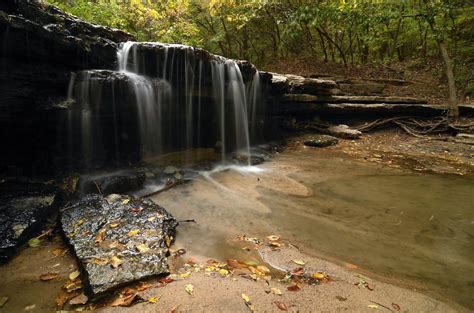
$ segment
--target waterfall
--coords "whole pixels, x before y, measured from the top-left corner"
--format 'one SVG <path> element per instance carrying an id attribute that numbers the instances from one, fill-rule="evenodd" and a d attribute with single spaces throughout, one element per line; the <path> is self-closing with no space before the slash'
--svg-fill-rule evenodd
<path id="1" fill-rule="evenodd" d="M 81 139 L 68 142 L 81 142 L 78 146 L 69 148 L 71 154 L 82 159 L 87 164 L 92 163 L 96 160 L 123 159 L 132 153 L 141 158 L 179 150 L 186 150 L 186 160 L 192 162 L 192 149 L 199 147 L 214 147 L 218 148 L 222 162 L 226 162 L 229 153 L 234 152 L 247 157 L 250 165 L 250 139 L 254 138 L 257 121 L 260 83 L 258 72 L 249 77 L 246 71 L 247 83 L 245 83 L 240 64 L 235 61 L 210 54 L 202 50 L 182 45 L 150 43 L 124 42 L 117 50 L 118 69 L 114 71 L 106 70 L 88 70 L 72 75 L 68 90 L 68 97 L 74 104 L 68 114 L 68 135 L 74 134 Z"/>
<path id="2" fill-rule="evenodd" d="M 258 136 L 257 131 L 258 130 L 257 125 L 259 123 L 258 118 L 258 114 L 260 114 L 259 109 L 261 106 L 261 94 L 260 79 L 260 75 L 258 71 L 256 71 L 249 86 L 247 90 L 247 96 L 248 94 L 247 102 L 249 107 L 248 111 L 249 115 L 248 114 L 249 126 L 250 138 L 252 142 L 255 142 Z"/>

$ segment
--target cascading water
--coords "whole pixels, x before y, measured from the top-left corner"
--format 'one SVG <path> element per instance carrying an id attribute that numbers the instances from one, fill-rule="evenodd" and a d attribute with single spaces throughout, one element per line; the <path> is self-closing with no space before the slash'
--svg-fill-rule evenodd
<path id="1" fill-rule="evenodd" d="M 99 157 L 105 160 L 109 157 L 119 159 L 133 152 L 141 158 L 146 155 L 153 155 L 180 150 L 190 151 L 198 147 L 220 147 L 221 161 L 225 163 L 229 152 L 235 151 L 250 160 L 250 140 L 253 135 L 256 122 L 259 87 L 258 72 L 251 77 L 247 75 L 248 84 L 245 84 L 240 65 L 236 62 L 188 46 L 151 43 L 124 42 L 117 51 L 118 71 L 98 70 L 84 71 L 70 78 L 69 98 L 76 101 L 69 113 L 69 126 L 68 133 L 80 136 L 80 152 L 70 149 L 76 156 L 80 155 L 85 163 L 92 162 Z M 189 162 L 191 155 L 186 153 Z"/>
<path id="2" fill-rule="evenodd" d="M 253 76 L 252 80 L 247 89 L 248 116 L 249 126 L 249 133 L 251 141 L 255 142 L 258 136 L 257 132 L 258 128 L 258 114 L 263 113 L 258 111 L 260 107 L 259 104 L 263 103 L 261 97 L 260 74 L 257 70 Z"/>

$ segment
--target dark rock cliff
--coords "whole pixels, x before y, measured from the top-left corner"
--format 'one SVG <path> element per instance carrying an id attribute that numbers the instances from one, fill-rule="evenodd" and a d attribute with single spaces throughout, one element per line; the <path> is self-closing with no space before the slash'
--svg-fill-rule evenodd
<path id="1" fill-rule="evenodd" d="M 64 108 L 71 72 L 84 69 L 97 68 L 111 68 L 115 66 L 117 44 L 122 41 L 133 40 L 132 36 L 121 31 L 90 24 L 62 12 L 53 6 L 49 6 L 32 1 L 1 0 L 0 5 L 0 139 L 3 147 L 0 157 L 0 173 L 13 175 L 54 173 L 54 155 L 57 149 L 57 122 Z"/>

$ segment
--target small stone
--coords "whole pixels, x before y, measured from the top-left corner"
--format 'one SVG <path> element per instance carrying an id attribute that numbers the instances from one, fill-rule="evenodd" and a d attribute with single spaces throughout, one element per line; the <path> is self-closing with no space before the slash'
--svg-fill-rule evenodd
<path id="1" fill-rule="evenodd" d="M 339 125 L 337 126 L 332 126 L 328 128 L 329 133 L 334 136 L 347 139 L 358 139 L 362 134 L 360 131 L 353 129 L 346 125 Z"/>
<path id="2" fill-rule="evenodd" d="M 304 141 L 304 145 L 306 146 L 317 147 L 326 147 L 330 146 L 335 145 L 338 143 L 338 139 L 334 137 L 327 135 L 318 135 L 314 136 L 310 139 Z"/>

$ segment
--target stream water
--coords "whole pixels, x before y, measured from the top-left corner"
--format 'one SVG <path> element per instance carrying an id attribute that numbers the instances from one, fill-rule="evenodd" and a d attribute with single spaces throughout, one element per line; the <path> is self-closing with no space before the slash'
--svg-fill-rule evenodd
<path id="1" fill-rule="evenodd" d="M 474 307 L 473 295 L 474 291 L 474 211 L 474 180 L 470 177 L 459 177 L 422 174 L 403 170 L 384 168 L 378 165 L 354 161 L 345 156 L 323 151 L 300 148 L 294 151 L 285 151 L 273 161 L 264 164 L 258 168 L 230 168 L 225 171 L 213 173 L 207 172 L 195 181 L 157 196 L 153 199 L 164 206 L 179 219 L 196 219 L 197 224 L 187 224 L 179 227 L 177 246 L 183 246 L 194 255 L 223 259 L 240 256 L 239 248 L 229 243 L 238 234 L 260 237 L 277 234 L 297 245 L 308 254 L 339 261 L 349 262 L 396 283 L 435 293 L 439 296 L 446 297 L 470 308 Z"/>

